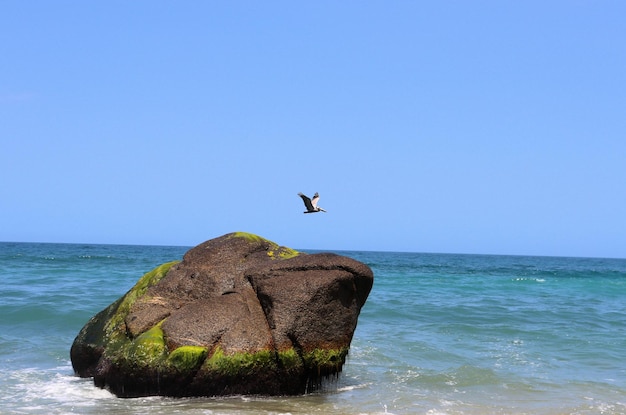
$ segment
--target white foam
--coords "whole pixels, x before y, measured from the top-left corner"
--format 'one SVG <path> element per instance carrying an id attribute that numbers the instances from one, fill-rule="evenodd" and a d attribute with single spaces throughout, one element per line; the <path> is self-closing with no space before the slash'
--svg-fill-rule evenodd
<path id="1" fill-rule="evenodd" d="M 26 368 L 8 372 L 6 379 L 7 388 L 3 397 L 3 405 L 15 412 L 34 413 L 54 413 L 53 408 L 84 407 L 93 407 L 101 404 L 103 400 L 109 400 L 115 398 L 112 394 L 105 390 L 95 387 L 91 379 L 81 379 L 73 375 L 70 365 L 45 370 L 32 368 Z"/>
<path id="2" fill-rule="evenodd" d="M 547 281 L 543 278 L 525 277 L 516 277 L 518 278 L 514 278 L 513 281 L 532 281 L 540 283 L 546 282 Z"/>
<path id="3" fill-rule="evenodd" d="M 350 385 L 345 386 L 341 387 L 339 387 L 335 390 L 338 392 L 343 392 L 356 390 L 365 388 L 369 387 L 372 383 L 362 383 L 364 384 Z"/>

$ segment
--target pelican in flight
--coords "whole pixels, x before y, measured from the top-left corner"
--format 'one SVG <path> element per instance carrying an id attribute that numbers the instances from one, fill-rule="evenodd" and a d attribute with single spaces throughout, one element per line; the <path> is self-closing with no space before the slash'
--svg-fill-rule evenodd
<path id="1" fill-rule="evenodd" d="M 302 199 L 307 209 L 308 210 L 303 213 L 313 213 L 320 212 L 325 212 L 327 211 L 317 205 L 319 198 L 319 194 L 316 192 L 312 199 L 311 199 L 302 193 L 298 193 L 298 194 Z"/>

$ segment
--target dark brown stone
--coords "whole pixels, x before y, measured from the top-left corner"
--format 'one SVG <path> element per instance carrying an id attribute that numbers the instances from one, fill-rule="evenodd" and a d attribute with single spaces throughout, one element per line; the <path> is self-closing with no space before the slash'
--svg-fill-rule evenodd
<path id="1" fill-rule="evenodd" d="M 361 309 L 372 287 L 373 275 L 369 267 L 348 257 L 331 254 L 302 254 L 251 234 L 235 233 L 210 240 L 188 251 L 180 263 L 163 265 L 145 276 L 126 295 L 93 318 L 81 331 L 74 342 L 71 352 L 73 366 L 79 376 L 93 376 L 97 386 L 106 387 L 119 396 L 167 395 L 172 396 L 203 396 L 237 394 L 285 394 L 302 393 L 318 385 L 321 377 L 338 373 L 344 363 Z"/>

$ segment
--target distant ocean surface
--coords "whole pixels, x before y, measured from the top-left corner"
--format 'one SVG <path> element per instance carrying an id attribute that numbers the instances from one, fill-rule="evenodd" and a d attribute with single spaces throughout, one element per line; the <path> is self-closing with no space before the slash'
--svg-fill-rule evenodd
<path id="1" fill-rule="evenodd" d="M 0 243 L 0 414 L 16 414 L 344 414 L 626 414 L 626 260 L 537 257 L 337 251 L 369 265 L 376 275 L 373 290 L 361 313 L 347 363 L 339 379 L 328 383 L 324 390 L 303 397 L 250 397 L 175 399 L 156 397 L 123 400 L 93 386 L 92 380 L 74 377 L 68 354 L 73 340 L 88 319 L 125 293 L 143 274 L 162 263 L 181 258 L 187 247 Z"/>

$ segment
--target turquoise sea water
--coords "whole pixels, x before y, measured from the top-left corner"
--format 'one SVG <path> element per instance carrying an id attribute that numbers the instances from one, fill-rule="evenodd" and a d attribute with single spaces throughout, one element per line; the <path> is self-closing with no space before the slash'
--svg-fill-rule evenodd
<path id="1" fill-rule="evenodd" d="M 125 293 L 146 272 L 164 262 L 181 258 L 187 247 L 0 243 L 0 414 L 385 414 L 626 414 L 626 260 L 370 252 L 336 252 L 367 263 L 375 273 L 374 287 L 361 313 L 348 360 L 339 379 L 328 383 L 322 392 L 298 397 L 248 397 L 179 399 L 161 398 L 121 399 L 93 386 L 91 380 L 74 377 L 68 354 L 73 339 L 89 318 Z"/>

